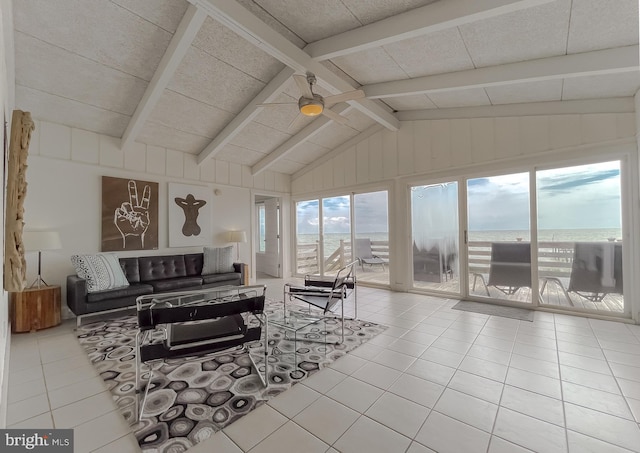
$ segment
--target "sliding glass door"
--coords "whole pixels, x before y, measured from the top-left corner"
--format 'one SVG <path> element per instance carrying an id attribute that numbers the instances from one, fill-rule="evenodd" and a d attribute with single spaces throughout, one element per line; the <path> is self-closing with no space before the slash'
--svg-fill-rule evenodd
<path id="1" fill-rule="evenodd" d="M 295 257 L 297 275 L 313 274 L 334 276 L 340 268 L 356 260 L 359 281 L 388 285 L 389 281 L 388 193 L 386 190 L 382 191 L 343 195 L 296 202 L 296 224 Z"/>
<path id="2" fill-rule="evenodd" d="M 623 288 L 625 249 L 623 229 L 623 160 L 540 169 L 533 167 L 525 172 L 462 179 L 445 183 L 410 186 L 411 220 L 411 248 L 413 288 L 421 290 L 456 293 L 474 300 L 499 303 L 539 305 L 578 311 L 586 311 L 619 315 L 627 313 Z M 460 251 L 458 247 L 459 228 L 463 228 L 466 248 Z M 463 184 L 465 189 L 459 199 L 458 184 Z"/>
<path id="3" fill-rule="evenodd" d="M 324 275 L 334 275 L 346 264 L 352 261 L 351 252 L 351 248 L 346 246 L 351 243 L 351 199 L 349 195 L 322 199 L 322 221 L 323 263 L 323 269 Z"/>
<path id="4" fill-rule="evenodd" d="M 622 284 L 623 258 L 620 161 L 542 170 L 536 173 L 538 240 L 538 273 L 540 280 L 541 304 L 576 309 L 584 309 L 618 314 L 624 312 L 624 301 Z"/>
<path id="5" fill-rule="evenodd" d="M 413 286 L 418 289 L 425 289 L 456 293 L 460 293 L 459 262 L 458 182 L 448 182 L 436 184 L 411 187 L 412 262 Z"/>
<path id="6" fill-rule="evenodd" d="M 388 205 L 388 193 L 386 190 L 374 192 L 354 194 L 353 198 L 354 224 L 354 259 L 359 259 L 358 278 L 359 282 L 366 282 L 387 285 L 389 284 L 389 238 Z M 363 259 L 364 255 L 373 259 Z"/>
<path id="7" fill-rule="evenodd" d="M 469 294 L 479 298 L 495 299 L 532 303 L 531 256 L 529 173 L 512 174 L 472 179 L 467 179 L 467 203 L 468 209 L 467 248 L 469 267 Z"/>

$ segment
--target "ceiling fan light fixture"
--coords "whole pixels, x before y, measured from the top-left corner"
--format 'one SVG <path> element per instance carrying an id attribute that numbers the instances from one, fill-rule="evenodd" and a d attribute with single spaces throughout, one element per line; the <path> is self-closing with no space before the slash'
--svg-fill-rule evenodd
<path id="1" fill-rule="evenodd" d="M 322 98 L 317 95 L 314 95 L 314 99 L 309 99 L 302 96 L 299 100 L 299 109 L 302 114 L 306 116 L 313 117 L 322 114 L 324 107 L 324 103 L 322 100 Z"/>

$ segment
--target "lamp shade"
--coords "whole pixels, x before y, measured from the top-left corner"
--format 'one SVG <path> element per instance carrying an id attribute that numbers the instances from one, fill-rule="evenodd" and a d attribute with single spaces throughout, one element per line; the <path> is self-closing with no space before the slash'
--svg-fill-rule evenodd
<path id="1" fill-rule="evenodd" d="M 247 236 L 245 231 L 241 230 L 242 231 L 229 231 L 228 234 L 228 242 L 239 243 L 243 243 L 247 242 Z"/>
<path id="2" fill-rule="evenodd" d="M 55 250 L 62 248 L 59 233 L 55 231 L 23 231 L 23 239 L 25 250 L 30 251 Z"/>

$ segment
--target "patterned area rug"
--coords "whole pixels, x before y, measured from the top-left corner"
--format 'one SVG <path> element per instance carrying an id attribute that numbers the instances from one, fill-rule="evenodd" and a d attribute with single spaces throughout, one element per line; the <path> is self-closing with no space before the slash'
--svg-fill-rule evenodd
<path id="1" fill-rule="evenodd" d="M 385 326 L 358 320 L 345 320 L 345 338 L 343 344 L 325 344 L 309 340 L 325 337 L 328 342 L 339 341 L 341 329 L 339 320 L 329 320 L 304 332 L 305 339 L 297 341 L 297 361 L 293 359 L 294 342 L 273 325 L 269 325 L 268 388 L 264 388 L 256 371 L 251 365 L 247 352 L 236 352 L 185 359 L 166 360 L 161 366 L 154 366 L 153 378 L 142 421 L 136 422 L 134 390 L 135 384 L 135 339 L 137 324 L 135 315 L 97 322 L 78 327 L 77 334 L 79 341 L 109 388 L 122 415 L 129 422 L 142 450 L 148 452 L 181 452 L 204 440 L 297 383 L 323 368 L 385 330 Z M 265 310 L 269 314 L 282 309 L 281 302 L 268 301 Z M 262 343 L 253 343 L 252 348 L 262 351 Z M 144 383 L 149 373 L 144 373 Z"/>

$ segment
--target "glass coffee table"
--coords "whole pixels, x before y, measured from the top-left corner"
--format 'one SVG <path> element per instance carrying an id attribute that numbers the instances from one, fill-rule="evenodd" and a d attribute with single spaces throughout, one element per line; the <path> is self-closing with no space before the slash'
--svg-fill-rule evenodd
<path id="1" fill-rule="evenodd" d="M 310 314 L 293 310 L 280 310 L 275 313 L 268 315 L 268 323 L 283 331 L 285 340 L 293 341 L 293 358 L 295 368 L 299 366 L 298 357 L 298 341 L 310 341 L 320 343 L 326 343 L 326 338 L 327 334 L 326 327 L 326 321 L 324 317 L 315 316 Z"/>

